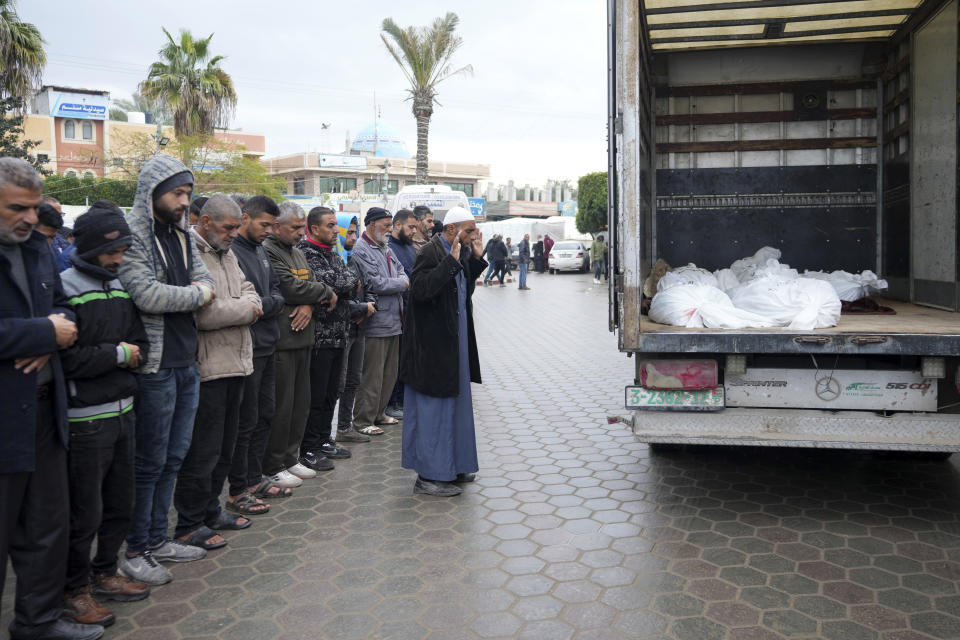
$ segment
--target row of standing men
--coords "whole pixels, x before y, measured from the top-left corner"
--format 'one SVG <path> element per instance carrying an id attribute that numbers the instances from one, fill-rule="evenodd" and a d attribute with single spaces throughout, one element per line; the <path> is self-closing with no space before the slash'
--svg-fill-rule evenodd
<path id="1" fill-rule="evenodd" d="M 418 472 L 413 491 L 440 496 L 456 496 L 478 468 L 469 383 L 480 378 L 470 299 L 476 277 L 485 270 L 475 224 L 467 211 L 451 210 L 434 237 L 430 210 L 392 214 L 379 207 L 368 210 L 360 237 L 354 219 L 343 245 L 348 263 L 336 252 L 338 225 L 335 212 L 318 206 L 306 214 L 299 205 L 258 196 L 241 202 L 222 194 L 206 199 L 193 226 L 187 226 L 194 176 L 176 159 L 159 153 L 142 166 L 133 210 L 127 216 L 110 201 L 98 201 L 75 222 L 69 268 L 59 275 L 47 225 L 38 225 L 37 212 L 57 205 L 52 197 L 44 201 L 41 178 L 23 161 L 0 157 L 0 377 L 5 382 L 0 410 L 0 435 L 9 443 L 0 454 L 0 590 L 9 553 L 18 581 L 11 638 L 98 638 L 115 619 L 102 600 L 132 601 L 148 597 L 150 588 L 173 580 L 163 562 L 189 562 L 227 544 L 219 531 L 245 529 L 295 488 L 351 454 L 340 442 L 366 442 L 399 420 L 386 411 L 405 418 L 402 465 Z M 178 513 L 174 533 L 169 536 L 167 515 L 171 502 Z M 449 357 L 435 362 L 438 349 Z"/>

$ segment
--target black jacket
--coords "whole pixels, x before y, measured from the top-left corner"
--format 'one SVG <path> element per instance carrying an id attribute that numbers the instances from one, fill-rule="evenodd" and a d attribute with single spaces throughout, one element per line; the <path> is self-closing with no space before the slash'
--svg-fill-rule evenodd
<path id="1" fill-rule="evenodd" d="M 254 286 L 261 299 L 263 316 L 251 326 L 253 342 L 253 357 L 267 356 L 274 353 L 279 336 L 278 317 L 285 303 L 279 288 L 279 284 L 266 252 L 262 245 L 255 244 L 243 236 L 239 235 L 230 246 L 245 276 Z"/>
<path id="2" fill-rule="evenodd" d="M 13 367 L 17 358 L 53 354 L 46 366 L 52 367 L 55 408 L 54 418 L 57 435 L 65 448 L 68 444 L 65 384 L 53 325 L 46 317 L 52 313 L 62 313 L 72 320 L 74 316 L 63 292 L 54 256 L 43 234 L 35 230 L 28 240 L 20 244 L 21 251 L 32 301 L 32 308 L 12 277 L 11 264 L 4 253 L 0 251 L 0 443 L 0 473 L 31 472 L 35 470 L 36 372 L 26 375 Z"/>
<path id="3" fill-rule="evenodd" d="M 338 298 L 337 307 L 331 312 L 326 305 L 314 305 L 315 335 L 314 348 L 341 348 L 345 346 L 350 318 L 350 313 L 348 301 L 356 295 L 358 279 L 346 266 L 338 254 L 330 249 L 324 248 L 305 237 L 298 246 L 305 256 L 308 264 L 316 279 L 332 288 Z"/>
<path id="4" fill-rule="evenodd" d="M 347 263 L 347 267 L 350 271 L 361 282 L 361 287 L 356 296 L 348 301 L 348 306 L 351 322 L 349 328 L 349 335 L 356 338 L 362 331 L 362 323 L 357 323 L 353 321 L 366 315 L 369 302 L 377 303 L 377 295 L 373 293 L 367 288 L 366 283 L 363 277 L 363 272 L 355 262 L 351 260 Z"/>
<path id="5" fill-rule="evenodd" d="M 487 257 L 495 263 L 506 260 L 508 256 L 508 251 L 504 242 L 500 240 L 493 240 L 487 248 Z"/>
<path id="6" fill-rule="evenodd" d="M 84 261 L 74 252 L 71 259 L 74 266 L 61 274 L 64 290 L 76 315 L 78 338 L 75 344 L 61 353 L 64 374 L 68 382 L 68 402 L 71 409 L 101 405 L 133 396 L 137 390 L 137 378 L 132 369 L 118 366 L 116 348 L 122 341 L 139 347 L 142 361 L 147 360 L 149 345 L 147 335 L 138 312 L 129 295 L 122 287 L 114 274 Z"/>
<path id="7" fill-rule="evenodd" d="M 472 314 L 472 297 L 477 279 L 489 265 L 484 259 L 474 257 L 469 245 L 462 248 L 459 263 L 446 251 L 440 236 L 436 236 L 418 252 L 412 273 L 409 304 L 407 309 L 399 378 L 419 392 L 436 397 L 455 397 L 459 395 L 459 327 L 456 277 L 462 270 L 466 278 L 467 292 L 466 308 L 471 381 L 481 383 L 479 359 Z"/>

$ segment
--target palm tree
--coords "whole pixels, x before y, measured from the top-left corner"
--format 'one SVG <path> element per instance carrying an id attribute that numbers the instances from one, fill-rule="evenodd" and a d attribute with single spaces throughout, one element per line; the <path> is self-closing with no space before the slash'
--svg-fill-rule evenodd
<path id="1" fill-rule="evenodd" d="M 139 92 L 134 92 L 129 100 L 123 99 L 114 100 L 113 103 L 118 115 L 122 114 L 122 120 L 126 120 L 126 112 L 138 112 L 149 113 L 153 115 L 154 122 L 165 126 L 169 126 L 173 124 L 173 116 L 169 106 L 161 100 L 152 100 L 145 97 Z M 114 113 L 114 108 L 111 111 L 111 118 Z"/>
<path id="2" fill-rule="evenodd" d="M 408 90 L 412 104 L 412 111 L 417 123 L 417 160 L 416 183 L 423 184 L 427 182 L 428 164 L 428 142 L 429 126 L 437 93 L 436 87 L 439 82 L 454 75 L 473 72 L 471 64 L 455 69 L 449 61 L 462 44 L 462 39 L 454 33 L 460 20 L 454 12 L 448 12 L 444 17 L 435 19 L 430 27 L 402 29 L 390 18 L 383 20 L 381 37 L 388 51 L 400 67 L 410 86 Z"/>
<path id="3" fill-rule="evenodd" d="M 46 63 L 46 55 L 43 48 L 44 42 L 36 26 L 21 21 L 16 11 L 15 0 L 0 0 L 0 98 L 5 97 L 28 99 L 34 90 L 40 83 L 43 69 Z"/>
<path id="4" fill-rule="evenodd" d="M 150 65 L 147 78 L 139 86 L 139 90 L 144 98 L 168 105 L 173 114 L 173 123 L 177 137 L 208 135 L 216 128 L 225 128 L 236 107 L 237 97 L 231 76 L 219 67 L 224 56 L 211 56 L 209 46 L 213 34 L 204 39 L 196 40 L 188 30 L 180 30 L 179 42 L 164 28 L 168 41 L 159 52 L 161 60 Z"/>

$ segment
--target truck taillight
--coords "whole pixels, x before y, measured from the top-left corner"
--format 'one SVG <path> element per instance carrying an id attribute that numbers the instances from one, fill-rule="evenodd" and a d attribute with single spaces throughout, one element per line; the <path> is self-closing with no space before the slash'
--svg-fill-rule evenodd
<path id="1" fill-rule="evenodd" d="M 718 387 L 718 363 L 714 360 L 648 360 L 641 365 L 640 372 L 640 378 L 642 386 L 648 389 L 671 390 L 691 390 L 712 389 Z"/>

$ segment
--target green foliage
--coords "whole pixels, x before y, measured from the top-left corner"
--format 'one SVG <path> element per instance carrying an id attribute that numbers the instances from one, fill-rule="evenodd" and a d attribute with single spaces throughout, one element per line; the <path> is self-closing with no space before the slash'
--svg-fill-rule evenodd
<path id="1" fill-rule="evenodd" d="M 436 102 L 437 84 L 447 78 L 462 73 L 474 73 L 471 64 L 456 69 L 451 63 L 452 57 L 462 44 L 462 38 L 454 33 L 460 20 L 454 12 L 448 12 L 444 17 L 435 19 L 430 27 L 401 29 L 390 17 L 383 20 L 381 38 L 390 55 L 399 66 L 410 86 L 408 92 L 412 101 L 412 110 L 417 122 L 417 161 L 416 184 L 425 184 L 428 176 L 428 145 L 429 121 L 433 113 L 433 106 Z"/>
<path id="2" fill-rule="evenodd" d="M 607 228 L 608 220 L 608 176 L 606 171 L 587 174 L 578 179 L 578 211 L 576 217 L 576 228 L 581 233 L 588 233 L 592 235 Z"/>
<path id="3" fill-rule="evenodd" d="M 98 199 L 108 199 L 123 207 L 129 207 L 133 205 L 137 185 L 135 181 L 106 178 L 82 177 L 53 175 L 44 180 L 44 194 L 56 197 L 63 205 L 80 205 L 91 204 Z"/>
<path id="4" fill-rule="evenodd" d="M 121 108 L 112 107 L 109 111 L 109 119 L 113 121 L 118 121 L 127 122 L 128 120 L 127 112 Z"/>
<path id="5" fill-rule="evenodd" d="M 40 141 L 24 139 L 23 118 L 23 98 L 5 98 L 0 101 L 0 157 L 11 157 L 20 158 L 28 162 L 39 172 L 44 175 L 50 173 L 31 151 L 39 145 Z"/>
<path id="6" fill-rule="evenodd" d="M 237 97 L 231 76 L 219 67 L 225 56 L 212 56 L 209 45 L 213 34 L 203 39 L 195 39 L 188 30 L 181 30 L 177 40 L 166 30 L 162 29 L 168 41 L 159 52 L 161 60 L 152 64 L 149 69 L 147 79 L 140 84 L 139 91 L 147 100 L 167 105 L 173 114 L 173 122 L 177 138 L 212 133 L 215 128 L 225 128 L 236 107 Z"/>
<path id="7" fill-rule="evenodd" d="M 208 172 L 196 172 L 196 178 L 195 191 L 199 194 L 228 193 L 239 192 L 248 195 L 264 195 L 276 200 L 282 200 L 286 182 L 283 177 L 270 175 L 266 167 L 256 160 L 244 157 L 238 153 L 223 168 Z"/>
<path id="8" fill-rule="evenodd" d="M 46 55 L 43 48 L 44 42 L 35 25 L 21 21 L 16 11 L 15 0 L 0 0 L 0 97 L 27 98 L 40 83 L 43 69 L 46 63 Z"/>

